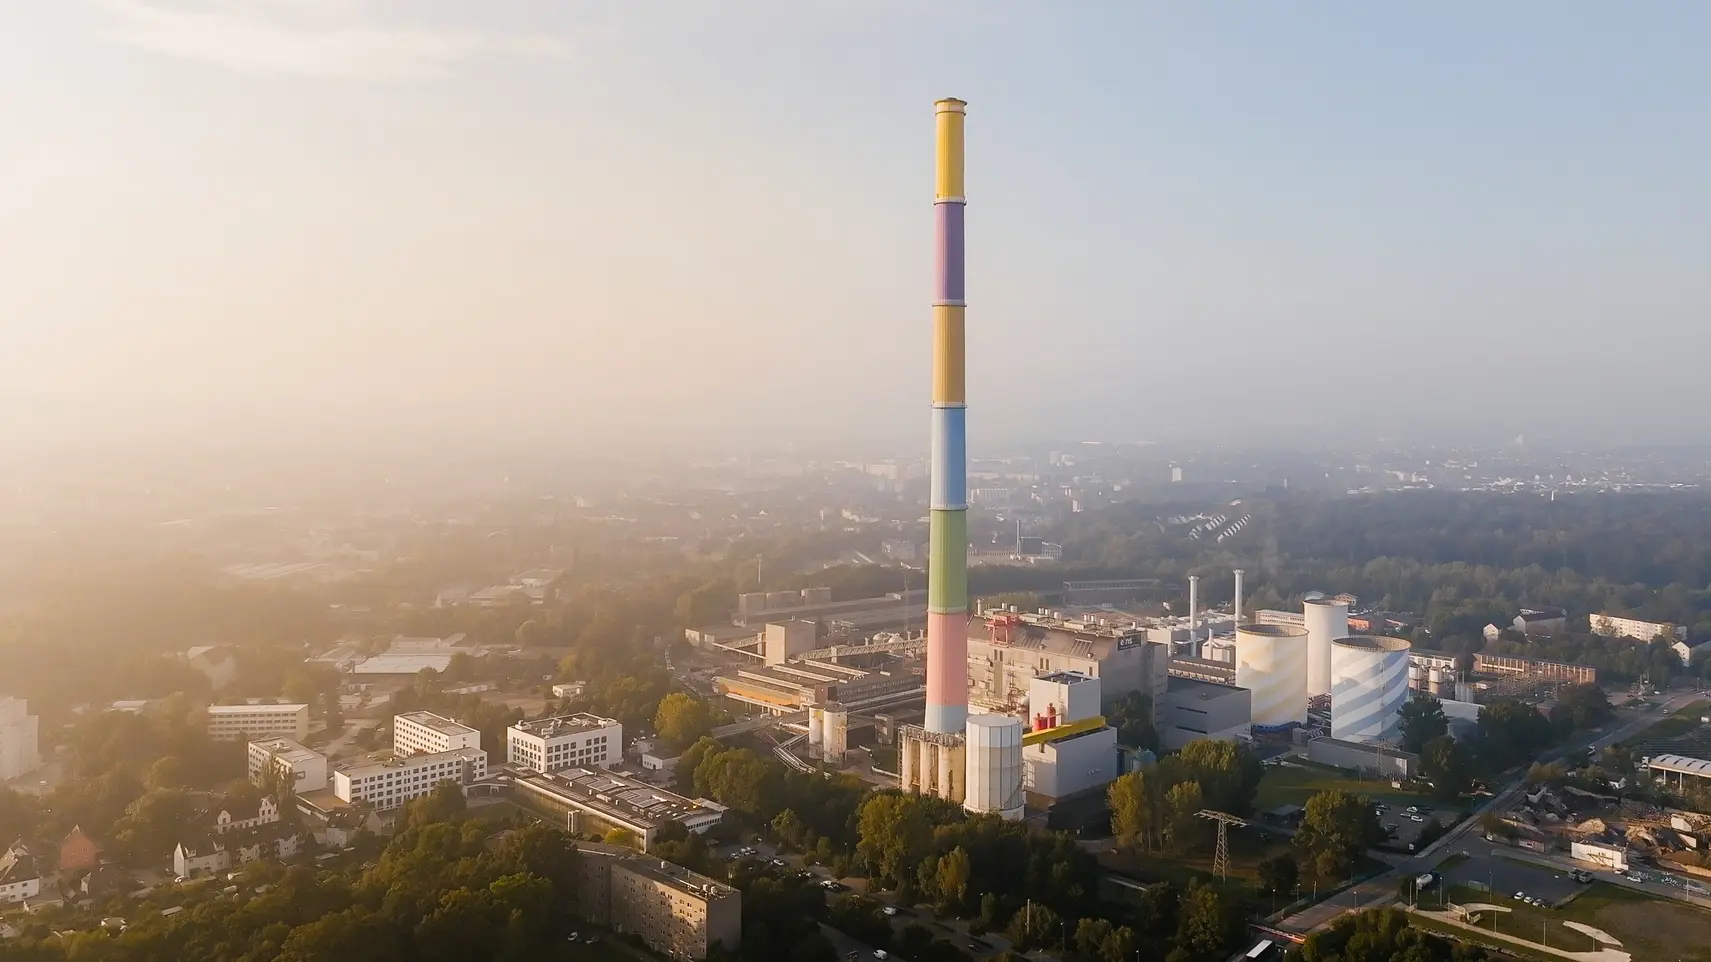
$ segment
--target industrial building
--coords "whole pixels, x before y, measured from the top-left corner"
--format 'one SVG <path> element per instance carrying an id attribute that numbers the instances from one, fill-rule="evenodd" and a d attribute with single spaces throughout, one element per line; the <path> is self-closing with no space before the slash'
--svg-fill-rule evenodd
<path id="1" fill-rule="evenodd" d="M 1307 723 L 1307 687 L 1309 634 L 1305 628 L 1276 624 L 1254 624 L 1237 627 L 1234 684 L 1251 692 L 1251 723 L 1256 730 L 1278 730 Z"/>
<path id="2" fill-rule="evenodd" d="M 767 623 L 762 634 L 762 646 L 765 663 L 769 665 L 780 665 L 812 651 L 816 646 L 818 635 L 818 624 L 807 620 L 788 620 Z"/>
<path id="3" fill-rule="evenodd" d="M 209 736 L 215 740 L 231 740 L 241 738 L 262 739 L 276 736 L 301 741 L 309 734 L 309 706 L 305 704 L 243 704 L 239 705 L 213 705 L 206 709 Z"/>
<path id="4" fill-rule="evenodd" d="M 641 850 L 650 849 L 662 827 L 674 822 L 699 835 L 719 824 L 726 808 L 706 799 L 690 799 L 620 773 L 598 769 L 579 768 L 521 775 L 511 781 L 513 801 L 550 819 L 573 833 L 604 833 L 615 828 L 632 834 Z"/>
<path id="5" fill-rule="evenodd" d="M 1114 625 L 1090 615 L 1078 620 L 1058 618 L 1052 612 L 1024 613 L 1004 609 L 986 611 L 970 623 L 967 646 L 971 698 L 1000 713 L 1017 709 L 1036 675 L 1071 671 L 1100 679 L 1104 693 L 1112 699 L 1136 690 L 1153 700 L 1153 722 L 1157 727 L 1159 699 L 1164 695 L 1169 675 L 1170 646 L 1150 640 L 1147 628 L 1131 624 Z"/>
<path id="6" fill-rule="evenodd" d="M 1704 788 L 1711 780 L 1711 760 L 1673 754 L 1662 754 L 1644 759 L 1643 763 L 1657 780 L 1667 785 L 1673 783 L 1678 790 L 1693 786 Z"/>
<path id="7" fill-rule="evenodd" d="M 448 752 L 413 755 L 386 760 L 338 766 L 333 773 L 334 796 L 347 803 L 366 803 L 380 810 L 390 810 L 431 792 L 441 783 L 451 781 L 466 790 L 469 784 L 487 776 L 486 753 L 478 748 L 460 748 Z"/>
<path id="8" fill-rule="evenodd" d="M 1252 692 L 1245 688 L 1178 677 L 1171 677 L 1159 715 L 1162 723 L 1156 728 L 1164 751 L 1178 751 L 1192 740 L 1207 739 L 1230 741 L 1246 740 L 1251 734 Z"/>
<path id="9" fill-rule="evenodd" d="M 785 664 L 743 667 L 714 679 L 714 688 L 727 698 L 779 714 L 793 712 L 831 700 L 837 700 L 850 710 L 864 711 L 901 704 L 922 697 L 923 684 L 918 660 L 897 660 L 880 669 L 867 669 L 821 661 L 798 661 Z"/>
<path id="10" fill-rule="evenodd" d="M 0 699 L 0 782 L 11 780 L 33 771 L 40 766 L 39 743 L 39 718 L 28 713 L 27 700 L 8 697 Z"/>
<path id="11" fill-rule="evenodd" d="M 542 772 L 551 772 L 563 768 L 607 767 L 621 760 L 623 747 L 623 728 L 617 720 L 586 713 L 577 713 L 548 718 L 520 721 L 507 729 L 507 760 L 511 765 L 525 767 Z"/>
<path id="12" fill-rule="evenodd" d="M 1419 759 L 1417 755 L 1394 748 L 1383 742 L 1357 743 L 1331 737 L 1318 737 L 1307 742 L 1309 760 L 1324 765 L 1368 773 L 1378 777 L 1408 779 L 1419 770 Z"/>
<path id="13" fill-rule="evenodd" d="M 1021 820 L 1025 807 L 1023 757 L 1024 724 L 1020 717 L 992 714 L 969 715 L 965 728 L 965 808 L 972 814 L 992 814 L 1008 820 Z"/>
<path id="14" fill-rule="evenodd" d="M 1310 698 L 1331 693 L 1332 687 L 1332 641 L 1349 636 L 1348 617 L 1349 605 L 1344 601 L 1328 598 L 1309 598 L 1303 602 L 1303 625 L 1308 633 L 1307 656 L 1307 693 Z"/>
<path id="15" fill-rule="evenodd" d="M 579 843 L 576 911 L 586 923 L 606 928 L 618 934 L 636 936 L 651 950 L 675 959 L 703 959 L 717 946 L 734 951 L 741 942 L 741 891 L 672 863 L 616 846 Z"/>
<path id="16" fill-rule="evenodd" d="M 1687 635 L 1685 627 L 1665 622 L 1654 622 L 1602 613 L 1590 616 L 1591 633 L 1607 637 L 1624 637 L 1649 642 L 1659 637 L 1664 637 L 1670 640 L 1685 640 Z"/>
<path id="17" fill-rule="evenodd" d="M 1331 737 L 1360 744 L 1380 741 L 1395 743 L 1400 737 L 1400 710 L 1409 697 L 1408 677 L 1410 644 L 1405 640 L 1383 636 L 1352 636 L 1332 641 Z"/>
<path id="18" fill-rule="evenodd" d="M 1053 672 L 1033 679 L 1028 690 L 1032 724 L 1022 738 L 1023 786 L 1028 800 L 1038 807 L 1046 807 L 1060 799 L 1103 788 L 1117 776 L 1116 730 L 1107 725 L 1101 713 L 1101 679 L 1074 672 Z"/>
<path id="19" fill-rule="evenodd" d="M 416 753 L 437 754 L 463 749 L 480 749 L 480 731 L 426 710 L 393 716 L 393 753 L 401 757 Z"/>
<path id="20" fill-rule="evenodd" d="M 251 781 L 261 784 L 264 772 L 271 768 L 286 786 L 290 786 L 294 793 L 301 794 L 323 790 L 328 785 L 328 764 L 325 756 L 295 741 L 283 737 L 263 740 L 252 740 L 247 744 L 248 772 Z"/>

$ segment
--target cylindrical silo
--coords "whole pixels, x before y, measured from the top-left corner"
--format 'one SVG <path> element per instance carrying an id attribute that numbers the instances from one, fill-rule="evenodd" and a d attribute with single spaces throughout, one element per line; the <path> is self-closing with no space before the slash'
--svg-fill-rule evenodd
<path id="1" fill-rule="evenodd" d="M 1408 684 L 1411 689 L 1421 690 L 1425 690 L 1427 686 L 1426 675 L 1426 669 L 1422 666 L 1415 664 L 1411 664 L 1408 670 Z"/>
<path id="2" fill-rule="evenodd" d="M 1401 639 L 1382 636 L 1353 636 L 1332 642 L 1332 737 L 1357 742 L 1395 741 L 1399 734 L 1399 712 L 1409 696 L 1407 683 L 1409 643 Z"/>
<path id="3" fill-rule="evenodd" d="M 1256 625 L 1239 626 L 1236 631 L 1235 654 L 1235 685 L 1251 691 L 1251 722 L 1254 727 L 1274 729 L 1307 722 L 1307 668 L 1308 634 L 1305 629 L 1286 625 Z"/>
<path id="4" fill-rule="evenodd" d="M 807 743 L 810 755 L 819 755 L 823 742 L 823 709 L 819 707 L 810 707 L 808 711 L 807 728 Z"/>
<path id="5" fill-rule="evenodd" d="M 823 755 L 827 760 L 836 762 L 842 760 L 847 748 L 848 712 L 840 706 L 836 707 L 828 706 L 823 713 L 823 730 L 822 745 Z"/>
<path id="6" fill-rule="evenodd" d="M 968 716 L 965 729 L 966 788 L 964 806 L 970 813 L 999 815 L 1007 820 L 1020 820 L 1023 814 L 1023 792 L 1022 719 L 1013 716 L 990 714 Z"/>
<path id="7" fill-rule="evenodd" d="M 1235 652 L 1233 643 L 1226 639 L 1220 638 L 1208 642 L 1205 649 L 1205 656 L 1207 660 L 1228 664 L 1234 661 Z"/>
<path id="8" fill-rule="evenodd" d="M 1334 640 L 1349 636 L 1347 603 L 1321 597 L 1306 599 L 1303 604 L 1304 625 L 1308 634 L 1307 689 L 1311 697 L 1331 692 L 1331 644 Z"/>

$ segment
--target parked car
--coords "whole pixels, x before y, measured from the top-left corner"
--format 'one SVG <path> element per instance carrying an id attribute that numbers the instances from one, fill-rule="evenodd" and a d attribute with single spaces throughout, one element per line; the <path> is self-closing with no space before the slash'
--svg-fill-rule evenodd
<path id="1" fill-rule="evenodd" d="M 899 914 L 899 910 L 894 906 L 887 905 L 883 907 L 882 911 L 885 916 L 890 917 L 895 917 Z"/>

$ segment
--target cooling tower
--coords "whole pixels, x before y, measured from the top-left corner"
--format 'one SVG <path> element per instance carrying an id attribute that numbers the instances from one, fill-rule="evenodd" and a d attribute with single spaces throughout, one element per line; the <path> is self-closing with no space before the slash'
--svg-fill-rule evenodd
<path id="1" fill-rule="evenodd" d="M 1331 644 L 1334 640 L 1348 636 L 1348 605 L 1322 597 L 1305 600 L 1303 604 L 1304 625 L 1308 634 L 1307 690 L 1311 697 L 1331 692 Z"/>
<path id="2" fill-rule="evenodd" d="M 1344 638 L 1332 642 L 1332 737 L 1357 742 L 1395 741 L 1399 734 L 1399 711 L 1408 698 L 1409 643 L 1397 638 L 1364 635 Z"/>
<path id="3" fill-rule="evenodd" d="M 1251 723 L 1257 728 L 1278 728 L 1307 722 L 1307 670 L 1308 634 L 1305 629 L 1282 625 L 1249 625 L 1237 627 L 1235 649 L 1235 685 L 1251 691 Z"/>
<path id="4" fill-rule="evenodd" d="M 965 809 L 971 813 L 999 815 L 1007 820 L 1020 820 L 1023 813 L 1023 793 L 1022 720 L 1013 716 L 982 714 L 967 717 L 965 731 L 966 773 Z"/>

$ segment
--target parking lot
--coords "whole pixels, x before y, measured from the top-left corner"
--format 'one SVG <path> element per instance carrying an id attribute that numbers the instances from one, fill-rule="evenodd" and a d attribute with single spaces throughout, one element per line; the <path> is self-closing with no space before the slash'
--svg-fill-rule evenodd
<path id="1" fill-rule="evenodd" d="M 1434 819 L 1446 828 L 1460 817 L 1456 811 L 1437 811 L 1417 804 L 1411 805 L 1400 803 L 1393 805 L 1380 804 L 1385 806 L 1378 812 L 1381 824 L 1389 833 L 1389 846 L 1400 851 L 1409 851 L 1427 825 Z M 1415 807 L 1417 811 L 1409 813 L 1407 807 Z"/>
<path id="2" fill-rule="evenodd" d="M 1543 900 L 1548 906 L 1560 903 L 1584 887 L 1569 877 L 1566 870 L 1556 871 L 1540 866 L 1533 866 L 1494 856 L 1471 855 L 1468 859 L 1443 871 L 1444 887 L 1465 886 L 1483 888 L 1489 886 L 1496 896 L 1493 903 L 1502 904 L 1499 900 L 1511 898 L 1518 892 Z"/>

